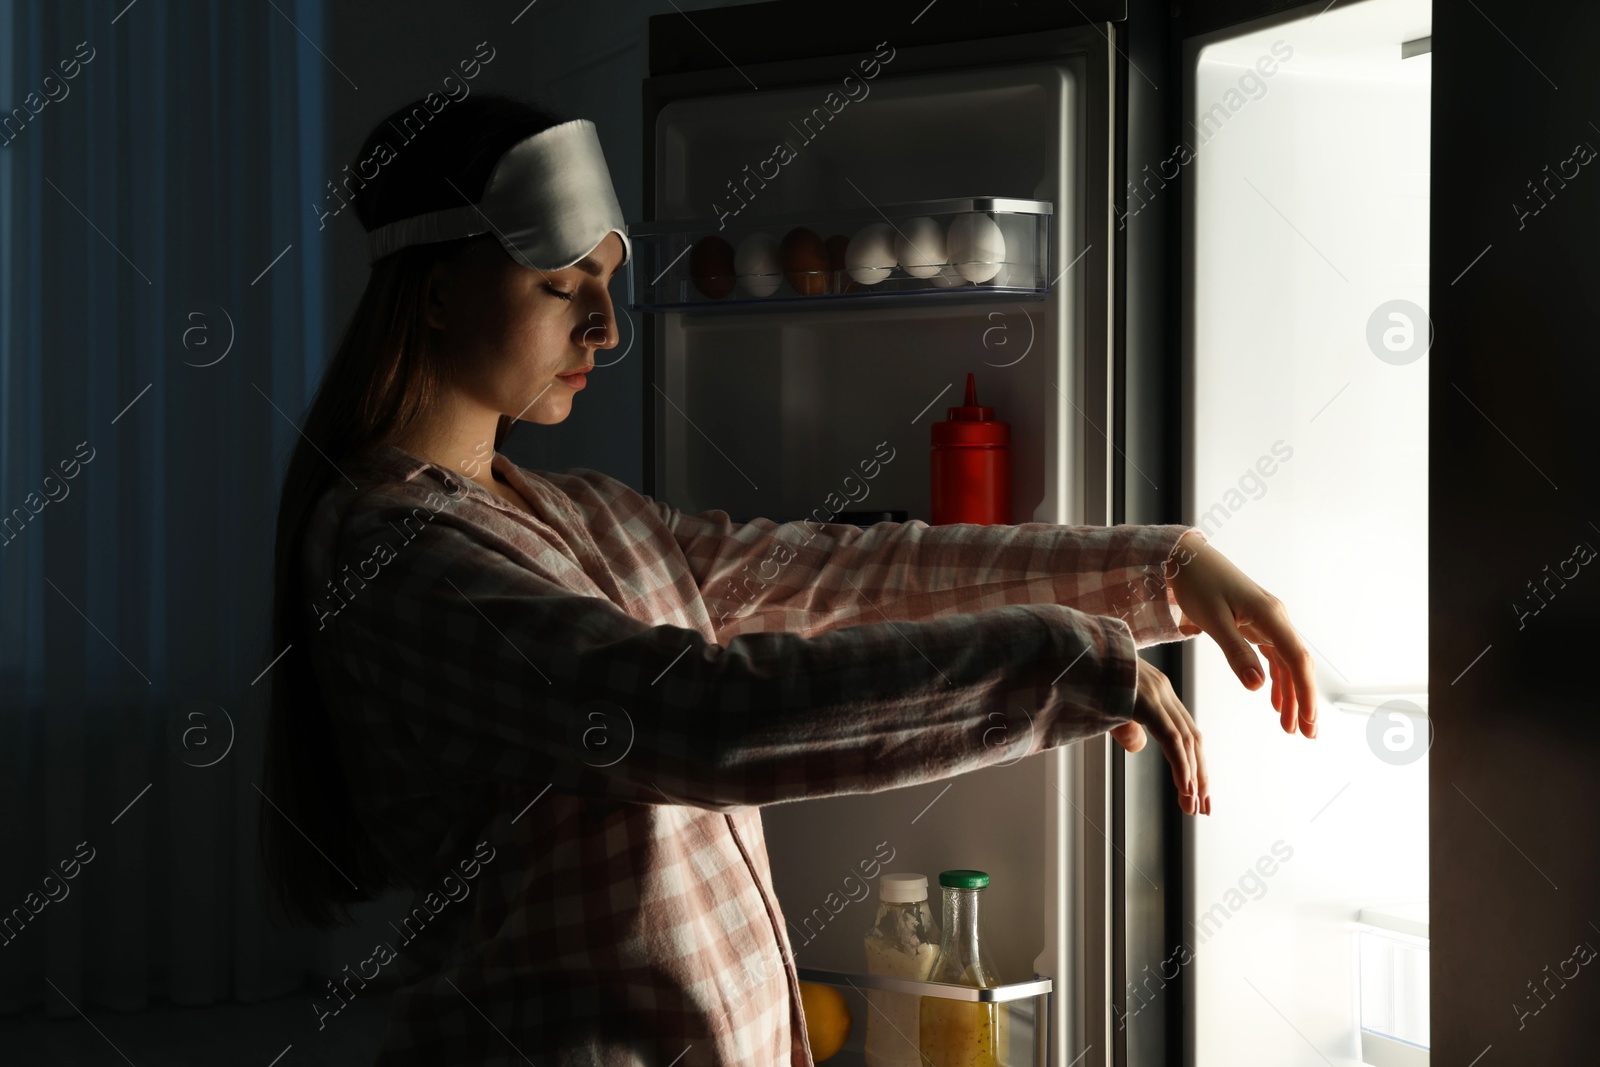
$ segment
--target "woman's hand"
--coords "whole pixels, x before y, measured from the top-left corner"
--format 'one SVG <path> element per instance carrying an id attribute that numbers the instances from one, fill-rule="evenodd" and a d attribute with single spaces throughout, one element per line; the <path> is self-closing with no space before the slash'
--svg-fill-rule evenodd
<path id="1" fill-rule="evenodd" d="M 1305 737 L 1316 737 L 1314 671 L 1310 654 L 1293 629 L 1283 604 L 1246 576 L 1210 544 L 1186 535 L 1175 558 L 1181 560 L 1177 574 L 1167 577 L 1181 613 L 1180 631 L 1191 636 L 1204 632 L 1216 640 L 1245 687 L 1255 691 L 1264 681 L 1251 643 L 1260 644 L 1271 668 L 1273 705 L 1286 732 L 1295 733 L 1297 721 Z M 1140 658 L 1133 719 L 1112 729 L 1109 734 L 1130 754 L 1144 748 L 1146 731 L 1155 736 L 1170 766 L 1184 812 L 1210 815 L 1211 804 L 1200 731 L 1163 673 Z"/>
<path id="2" fill-rule="evenodd" d="M 1154 736 L 1170 766 L 1174 783 L 1180 795 L 1180 806 L 1186 814 L 1210 814 L 1210 798 L 1200 733 L 1187 709 L 1177 697 L 1164 673 L 1141 658 L 1137 660 L 1136 694 L 1132 720 L 1110 730 L 1111 736 L 1129 752 L 1138 752 L 1144 747 L 1146 732 Z"/>
<path id="3" fill-rule="evenodd" d="M 1316 702 L 1313 660 L 1296 633 L 1283 603 L 1252 581 L 1210 544 L 1190 534 L 1181 539 L 1174 557 L 1179 563 L 1176 574 L 1167 578 L 1181 611 L 1180 631 L 1191 635 L 1205 632 L 1217 642 L 1237 676 L 1248 690 L 1258 689 L 1263 680 L 1252 643 L 1260 645 L 1270 665 L 1272 685 L 1271 702 L 1286 732 L 1294 733 L 1297 724 L 1308 739 L 1316 737 Z"/>

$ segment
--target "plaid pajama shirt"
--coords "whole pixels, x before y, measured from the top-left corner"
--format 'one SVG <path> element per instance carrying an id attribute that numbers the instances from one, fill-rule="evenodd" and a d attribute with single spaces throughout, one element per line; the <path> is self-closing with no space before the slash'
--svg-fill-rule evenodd
<path id="1" fill-rule="evenodd" d="M 491 465 L 532 504 L 534 518 L 457 473 L 384 444 L 353 460 L 319 501 L 305 539 L 311 653 L 360 820 L 416 893 L 412 914 L 390 943 L 401 982 L 377 1067 L 471 1065 L 810 1065 L 787 929 L 771 883 L 758 805 L 926 783 L 1096 735 L 1131 717 L 1138 646 L 1183 639 L 1163 567 L 1190 526 L 902 525 L 733 522 L 720 510 L 688 515 L 598 472 L 533 473 L 494 453 Z M 1006 749 L 983 742 L 991 711 L 1029 708 L 1038 729 Z"/>

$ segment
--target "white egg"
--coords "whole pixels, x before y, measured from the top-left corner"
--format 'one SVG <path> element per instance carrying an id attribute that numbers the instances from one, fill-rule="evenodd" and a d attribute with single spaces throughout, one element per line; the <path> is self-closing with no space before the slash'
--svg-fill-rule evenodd
<path id="1" fill-rule="evenodd" d="M 956 268 L 946 264 L 939 272 L 931 277 L 931 281 L 935 286 L 948 288 L 967 284 L 967 279 L 957 272 Z"/>
<path id="2" fill-rule="evenodd" d="M 944 226 L 932 217 L 915 217 L 901 224 L 895 239 L 894 252 L 899 263 L 912 277 L 929 278 L 940 273 L 940 267 L 949 262 L 946 253 L 946 240 Z"/>
<path id="3" fill-rule="evenodd" d="M 981 211 L 961 214 L 950 222 L 948 237 L 948 249 L 951 261 L 963 277 L 976 283 L 988 281 L 999 273 L 1006 256 L 1006 246 L 1002 230 L 991 217 Z"/>
<path id="4" fill-rule="evenodd" d="M 865 226 L 852 237 L 847 246 L 844 263 L 850 276 L 857 283 L 868 286 L 876 284 L 888 276 L 897 264 L 892 242 L 892 231 L 887 223 L 877 222 Z"/>
<path id="5" fill-rule="evenodd" d="M 776 292 L 782 279 L 778 253 L 778 241 L 771 235 L 763 232 L 751 233 L 737 245 L 734 258 L 734 272 L 741 287 L 749 294 L 756 297 L 767 297 Z"/>

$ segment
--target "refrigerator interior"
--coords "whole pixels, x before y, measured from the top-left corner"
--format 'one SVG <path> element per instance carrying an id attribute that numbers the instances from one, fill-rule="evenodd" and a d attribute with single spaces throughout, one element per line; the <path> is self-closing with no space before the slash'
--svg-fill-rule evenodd
<path id="1" fill-rule="evenodd" d="M 1245 692 L 1215 645 L 1201 638 L 1187 648 L 1188 704 L 1205 734 L 1215 813 L 1186 826 L 1192 876 L 1187 928 L 1195 1067 L 1252 1062 L 1285 1066 L 1427 1063 L 1427 781 L 1428 233 L 1431 54 L 1402 58 L 1402 44 L 1430 35 L 1429 0 L 1367 0 L 1211 40 L 1197 52 L 1190 117 L 1196 139 L 1190 219 L 1190 350 L 1193 397 L 1186 513 L 1225 555 L 1284 602 L 1316 660 L 1319 736 L 1283 734 L 1264 689 Z"/>
<path id="2" fill-rule="evenodd" d="M 736 521 L 761 516 L 784 522 L 813 514 L 886 442 L 894 456 L 847 509 L 899 509 L 926 521 L 929 509 L 929 423 L 960 402 L 966 373 L 975 372 L 980 400 L 1013 425 L 1014 521 L 1079 521 L 1071 483 L 1082 428 L 1076 414 L 1077 278 L 1062 271 L 1076 254 L 1082 162 L 1076 149 L 1081 107 L 1074 65 L 1020 64 L 895 77 L 891 60 L 863 98 L 844 107 L 819 129 L 799 126 L 840 80 L 675 101 L 663 108 L 656 127 L 656 220 L 715 218 L 720 206 L 738 206 L 727 187 L 786 140 L 796 156 L 742 208 L 739 218 L 852 208 L 874 217 L 878 204 L 962 196 L 1006 196 L 1052 201 L 1051 295 L 1033 300 L 972 296 L 913 307 L 855 306 L 737 309 L 655 315 L 656 495 L 687 511 L 725 509 Z M 862 868 L 927 873 L 936 913 L 939 870 L 961 867 L 991 872 L 983 930 L 1004 981 L 1028 978 L 1043 947 L 1053 847 L 1046 838 L 1047 770 L 1042 756 L 952 780 L 883 793 L 780 804 L 762 809 L 773 876 L 800 967 L 863 972 L 863 938 L 877 906 L 876 883 L 862 900 Z"/>
<path id="3" fill-rule="evenodd" d="M 949 301 L 912 307 L 768 307 L 657 315 L 657 485 L 659 494 L 686 510 L 722 508 L 739 521 L 759 515 L 781 521 L 811 515 L 885 441 L 895 454 L 851 509 L 905 509 L 911 518 L 928 518 L 928 424 L 959 400 L 967 372 L 975 373 L 980 401 L 1012 424 L 1016 521 L 1055 521 L 1064 508 L 1067 443 L 1059 436 L 1074 384 L 1067 378 L 1069 342 L 1075 331 L 1070 301 L 973 297 L 970 287 Z M 894 77 L 890 62 L 862 97 L 820 126 L 803 124 L 837 83 L 673 102 L 663 109 L 657 127 L 657 220 L 704 218 L 741 205 L 728 186 L 743 182 L 785 140 L 796 154 L 765 187 L 755 183 L 736 219 L 853 209 L 875 220 L 881 205 L 958 196 L 1006 196 L 1051 201 L 1054 253 L 1075 245 L 1072 205 L 1060 202 L 1068 160 L 1063 137 L 1074 102 L 1067 68 L 1036 65 Z"/>

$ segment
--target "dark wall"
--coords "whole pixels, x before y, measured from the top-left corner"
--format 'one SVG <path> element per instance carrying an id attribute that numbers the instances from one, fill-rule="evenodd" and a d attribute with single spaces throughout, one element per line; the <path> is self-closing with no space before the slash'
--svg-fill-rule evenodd
<path id="1" fill-rule="evenodd" d="M 1584 563 L 1583 543 L 1600 548 L 1600 499 L 1591 430 L 1600 366 L 1594 356 L 1600 274 L 1600 157 L 1587 154 L 1600 144 L 1600 75 L 1592 54 L 1600 36 L 1600 9 L 1558 0 L 1464 4 L 1434 3 L 1431 219 L 1431 312 L 1436 330 L 1431 369 L 1430 645 L 1431 711 L 1436 733 L 1431 759 L 1433 1063 L 1468 1065 L 1487 1050 L 1479 1065 L 1595 1063 L 1600 961 L 1582 966 L 1573 951 L 1585 942 L 1600 949 L 1600 798 L 1596 794 L 1600 741 L 1594 683 L 1587 677 L 1600 627 L 1600 562 Z M 1538 583 L 1545 607 L 1529 592 Z"/>

